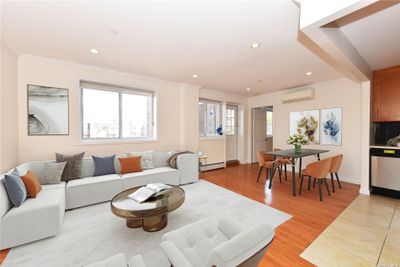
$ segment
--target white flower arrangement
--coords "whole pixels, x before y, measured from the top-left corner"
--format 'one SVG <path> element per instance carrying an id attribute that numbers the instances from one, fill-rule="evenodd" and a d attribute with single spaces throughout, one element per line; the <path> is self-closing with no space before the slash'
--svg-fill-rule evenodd
<path id="1" fill-rule="evenodd" d="M 291 136 L 290 136 L 287 142 L 288 144 L 298 146 L 304 145 L 308 145 L 309 144 L 309 140 L 307 139 L 305 135 L 301 134 L 295 134 Z"/>

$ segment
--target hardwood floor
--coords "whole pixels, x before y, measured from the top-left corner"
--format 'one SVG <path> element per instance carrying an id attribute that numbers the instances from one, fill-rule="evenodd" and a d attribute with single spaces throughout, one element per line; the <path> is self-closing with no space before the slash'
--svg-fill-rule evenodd
<path id="1" fill-rule="evenodd" d="M 292 218 L 277 228 L 274 241 L 259 265 L 260 266 L 313 266 L 313 265 L 299 257 L 302 252 L 357 196 L 360 186 L 342 182 L 342 189 L 338 189 L 329 197 L 325 191 L 323 194 L 324 201 L 320 203 L 317 189 L 311 186 L 311 190 L 307 192 L 307 184 L 304 180 L 302 196 L 291 197 L 291 176 L 288 172 L 288 180 L 284 181 L 284 175 L 282 178 L 282 184 L 280 184 L 276 173 L 271 191 L 265 185 L 265 171 L 263 171 L 262 176 L 259 183 L 256 183 L 259 167 L 255 164 L 246 164 L 244 165 L 232 166 L 225 169 L 210 171 L 202 174 L 202 178 L 223 187 L 257 201 L 263 203 L 292 215 Z"/>
<path id="2" fill-rule="evenodd" d="M 244 165 L 236 165 L 223 169 L 207 172 L 202 174 L 202 178 L 223 187 L 259 202 L 264 203 L 272 207 L 285 212 L 293 216 L 290 220 L 277 228 L 274 241 L 259 265 L 260 266 L 313 266 L 298 256 L 354 199 L 358 194 L 359 186 L 342 182 L 342 189 L 338 189 L 330 198 L 324 191 L 324 201 L 320 203 L 317 188 L 307 191 L 306 182 L 303 186 L 303 191 L 301 196 L 292 197 L 291 192 L 291 175 L 288 171 L 288 181 L 283 180 L 281 185 L 278 179 L 274 178 L 273 188 L 270 191 L 265 185 L 265 171 L 263 171 L 262 176 L 259 183 L 255 183 L 259 169 L 258 165 L 246 164 Z M 8 253 L 8 250 L 0 251 L 0 265 Z"/>

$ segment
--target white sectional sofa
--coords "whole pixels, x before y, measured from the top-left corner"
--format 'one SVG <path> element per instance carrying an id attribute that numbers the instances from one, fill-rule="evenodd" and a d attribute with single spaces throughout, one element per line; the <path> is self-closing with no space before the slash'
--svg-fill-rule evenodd
<path id="1" fill-rule="evenodd" d="M 158 182 L 175 185 L 197 182 L 199 177 L 198 170 L 198 159 L 196 154 L 182 154 L 177 157 L 177 169 L 170 168 L 167 161 L 173 152 L 155 152 L 153 161 L 155 168 L 136 173 L 132 173 L 121 175 L 115 174 L 93 177 L 94 171 L 94 161 L 90 158 L 84 158 L 82 166 L 82 174 L 83 178 L 54 185 L 43 185 L 42 190 L 35 199 L 28 199 L 18 208 L 12 206 L 8 198 L 3 179 L 5 174 L 0 176 L 0 249 L 9 248 L 48 237 L 57 235 L 63 220 L 65 210 L 67 210 L 111 200 L 113 196 L 125 189 L 150 183 Z M 43 175 L 46 162 L 55 162 L 53 161 L 23 163 L 16 168 L 24 175 L 29 169 L 38 176 Z M 117 173 L 119 172 L 119 162 L 116 156 L 115 168 Z"/>

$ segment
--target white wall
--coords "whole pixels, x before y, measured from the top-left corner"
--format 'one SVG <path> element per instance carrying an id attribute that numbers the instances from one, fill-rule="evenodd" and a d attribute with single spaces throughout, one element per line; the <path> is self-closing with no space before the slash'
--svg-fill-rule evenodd
<path id="1" fill-rule="evenodd" d="M 245 156 L 246 146 L 246 127 L 247 109 L 246 98 L 241 96 L 234 95 L 221 92 L 205 88 L 201 88 L 199 93 L 199 97 L 205 99 L 218 101 L 222 102 L 223 106 L 223 127 L 225 124 L 225 108 L 227 103 L 236 104 L 239 106 L 238 112 L 238 160 L 242 163 L 246 162 Z M 224 134 L 221 138 L 200 138 L 199 147 L 208 157 L 208 164 L 213 163 L 222 162 L 226 162 L 226 139 Z"/>
<path id="2" fill-rule="evenodd" d="M 272 105 L 274 113 L 274 147 L 283 149 L 292 147 L 286 143 L 289 136 L 289 118 L 290 112 L 337 107 L 342 107 L 342 146 L 312 145 L 306 147 L 315 148 L 331 150 L 321 155 L 322 158 L 341 153 L 345 156 L 339 173 L 343 180 L 346 181 L 359 184 L 361 175 L 361 161 L 360 157 L 361 149 L 361 120 L 362 116 L 361 103 L 362 99 L 361 96 L 362 90 L 360 84 L 346 78 L 311 85 L 315 90 L 316 96 L 315 100 L 299 102 L 287 104 L 282 104 L 280 98 L 282 92 L 278 92 L 252 97 L 248 99 L 248 103 L 249 109 L 256 107 L 268 106 Z M 304 166 L 316 158 L 306 158 L 302 161 Z M 247 139 L 249 148 L 251 143 L 251 138 Z M 250 156 L 250 150 L 248 150 L 248 159 Z M 251 132 L 250 126 L 248 127 L 249 134 Z"/>
<path id="3" fill-rule="evenodd" d="M 20 162 L 36 160 L 54 159 L 54 152 L 67 153 L 73 153 L 85 151 L 87 156 L 92 154 L 99 155 L 105 155 L 130 151 L 142 151 L 152 149 L 162 151 L 180 149 L 197 150 L 198 146 L 198 96 L 198 86 L 184 86 L 180 84 L 159 80 L 103 69 L 28 55 L 21 55 L 18 60 L 18 90 L 19 158 Z M 119 143 L 81 144 L 80 139 L 80 106 L 79 101 L 80 93 L 79 80 L 85 80 L 131 87 L 135 88 L 156 90 L 157 100 L 157 141 L 136 143 L 132 142 Z M 69 89 L 69 114 L 70 134 L 66 136 L 27 136 L 27 84 L 33 84 L 58 87 Z"/>
<path id="4" fill-rule="evenodd" d="M 0 172 L 6 171 L 14 166 L 18 163 L 18 123 L 17 92 L 17 59 L 7 47 L 1 42 L 1 78 L 0 101 Z"/>

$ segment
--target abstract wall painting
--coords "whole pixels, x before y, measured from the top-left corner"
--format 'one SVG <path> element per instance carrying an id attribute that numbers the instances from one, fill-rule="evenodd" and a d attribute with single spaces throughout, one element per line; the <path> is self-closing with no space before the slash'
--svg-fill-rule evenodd
<path id="1" fill-rule="evenodd" d="M 332 108 L 328 109 L 321 109 L 321 145 L 335 145 L 340 146 L 342 142 L 342 108 Z"/>
<path id="2" fill-rule="evenodd" d="M 308 139 L 311 144 L 320 144 L 320 133 L 319 135 L 320 127 L 320 110 L 308 110 L 310 111 L 294 112 L 290 112 L 290 135 L 297 134 L 297 133 L 305 135 Z"/>
<path id="3" fill-rule="evenodd" d="M 28 135 L 68 135 L 69 133 L 68 89 L 41 86 L 37 85 L 28 85 L 27 91 L 28 99 Z"/>

